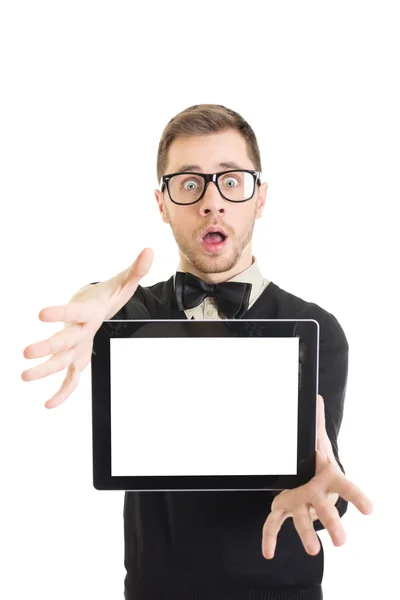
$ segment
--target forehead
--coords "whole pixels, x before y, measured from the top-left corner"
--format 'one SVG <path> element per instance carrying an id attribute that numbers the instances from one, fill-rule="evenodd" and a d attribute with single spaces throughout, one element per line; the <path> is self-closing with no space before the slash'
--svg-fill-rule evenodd
<path id="1" fill-rule="evenodd" d="M 222 132 L 196 136 L 182 136 L 175 139 L 169 148 L 167 165 L 165 173 L 169 173 L 190 170 L 202 172 L 212 172 L 226 169 L 235 168 L 254 169 L 254 163 L 249 159 L 246 141 L 238 131 L 232 129 Z"/>

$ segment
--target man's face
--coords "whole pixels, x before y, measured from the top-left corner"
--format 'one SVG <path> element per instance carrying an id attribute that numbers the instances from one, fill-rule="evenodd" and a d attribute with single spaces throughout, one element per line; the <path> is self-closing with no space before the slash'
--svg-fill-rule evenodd
<path id="1" fill-rule="evenodd" d="M 254 195 L 249 201 L 235 203 L 224 199 L 220 194 L 214 182 L 209 182 L 204 196 L 199 202 L 188 205 L 176 205 L 170 199 L 166 188 L 163 193 L 155 189 L 156 198 L 164 222 L 169 223 L 178 246 L 182 268 L 200 277 L 204 274 L 216 274 L 216 276 L 203 278 L 215 283 L 232 277 L 249 267 L 252 261 L 251 243 L 255 220 L 261 217 L 266 195 L 268 184 L 256 185 Z M 215 134 L 177 138 L 170 146 L 165 174 L 178 172 L 183 170 L 207 173 L 214 173 L 236 168 L 254 170 L 255 166 L 248 156 L 246 142 L 236 130 L 231 129 Z M 227 235 L 223 245 L 217 249 L 206 244 L 202 239 L 206 229 L 211 226 L 221 227 Z M 189 168 L 182 168 L 183 165 L 193 165 Z M 235 163 L 227 166 L 220 163 Z"/>

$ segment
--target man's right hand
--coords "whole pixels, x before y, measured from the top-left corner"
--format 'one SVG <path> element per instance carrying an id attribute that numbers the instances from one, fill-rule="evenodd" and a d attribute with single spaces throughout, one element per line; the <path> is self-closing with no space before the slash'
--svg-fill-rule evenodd
<path id="1" fill-rule="evenodd" d="M 141 279 L 147 274 L 151 267 L 153 259 L 153 251 L 146 247 L 139 255 L 132 265 L 109 280 L 92 285 L 86 286 L 77 292 L 66 305 L 47 307 L 41 310 L 38 316 L 41 321 L 50 322 L 64 322 L 64 329 L 45 340 L 30 345 L 25 348 L 23 354 L 25 358 L 31 359 L 52 355 L 47 361 L 22 373 L 21 378 L 25 381 L 30 381 L 42 378 L 68 368 L 66 376 L 61 387 L 55 395 L 45 403 L 45 408 L 53 408 L 63 403 L 79 384 L 80 372 L 84 370 L 91 360 L 94 336 L 104 321 L 109 320 L 125 305 L 135 292 Z"/>

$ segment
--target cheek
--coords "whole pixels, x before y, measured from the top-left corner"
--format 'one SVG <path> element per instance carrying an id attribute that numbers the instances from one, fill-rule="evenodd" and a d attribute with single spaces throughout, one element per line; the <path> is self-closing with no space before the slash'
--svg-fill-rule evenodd
<path id="1" fill-rule="evenodd" d="M 239 210 L 232 221 L 232 226 L 234 230 L 238 232 L 246 230 L 252 222 L 254 218 L 254 211 L 249 211 L 248 208 L 243 206 L 242 210 Z"/>
<path id="2" fill-rule="evenodd" d="M 200 231 L 203 226 L 201 220 L 198 215 L 191 215 L 189 211 L 185 212 L 187 213 L 182 213 L 171 215 L 171 221 L 175 229 L 175 230 L 188 237 L 195 235 L 197 231 Z"/>
<path id="3" fill-rule="evenodd" d="M 197 226 L 198 229 L 198 223 L 196 224 L 194 220 L 190 219 L 189 215 L 181 216 L 170 214 L 170 223 L 171 227 L 176 234 L 182 238 L 191 238 L 194 234 Z"/>

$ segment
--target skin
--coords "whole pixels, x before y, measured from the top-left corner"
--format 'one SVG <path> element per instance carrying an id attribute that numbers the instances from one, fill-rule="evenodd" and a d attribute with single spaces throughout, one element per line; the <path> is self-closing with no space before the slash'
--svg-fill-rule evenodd
<path id="1" fill-rule="evenodd" d="M 186 206 L 176 205 L 170 199 L 166 188 L 162 194 L 158 189 L 154 192 L 163 221 L 169 224 L 176 241 L 182 268 L 209 283 L 218 283 L 228 280 L 252 265 L 252 237 L 256 218 L 261 218 L 266 199 L 268 183 L 257 186 L 253 198 L 244 203 L 233 203 L 222 198 L 215 184 L 210 182 L 202 201 Z M 192 171 L 207 173 L 214 173 L 227 170 L 231 167 L 219 167 L 220 162 L 233 161 L 242 169 L 256 170 L 248 155 L 246 141 L 235 129 L 223 132 L 201 136 L 182 137 L 174 140 L 170 147 L 165 173 L 175 173 L 182 164 L 194 164 L 200 166 Z M 199 242 L 206 227 L 222 225 L 228 234 L 227 242 L 221 252 L 207 252 Z"/>

